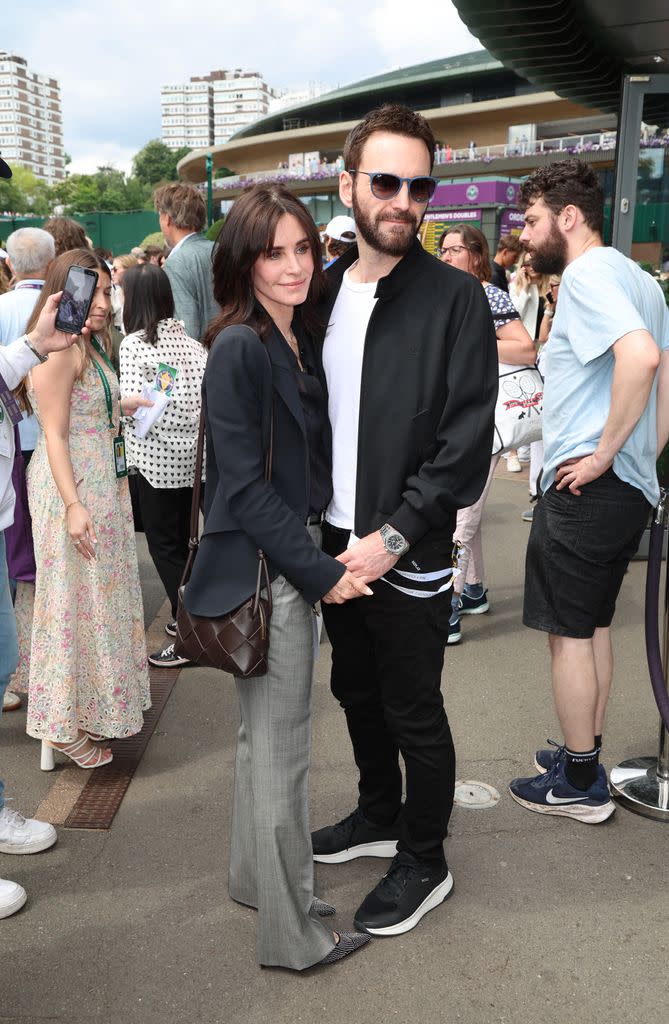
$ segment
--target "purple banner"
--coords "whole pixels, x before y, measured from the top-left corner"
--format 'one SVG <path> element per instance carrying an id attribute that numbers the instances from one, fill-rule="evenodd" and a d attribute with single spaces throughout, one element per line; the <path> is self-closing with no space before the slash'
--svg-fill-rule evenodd
<path id="1" fill-rule="evenodd" d="M 499 224 L 499 235 L 510 234 L 520 234 L 525 226 L 524 217 L 524 213 L 515 209 L 506 209 L 502 214 Z"/>
<path id="2" fill-rule="evenodd" d="M 464 206 L 472 204 L 489 204 L 514 205 L 517 201 L 519 185 L 506 181 L 495 179 L 470 183 L 446 183 L 438 185 L 430 205 L 431 209 L 444 206 Z"/>

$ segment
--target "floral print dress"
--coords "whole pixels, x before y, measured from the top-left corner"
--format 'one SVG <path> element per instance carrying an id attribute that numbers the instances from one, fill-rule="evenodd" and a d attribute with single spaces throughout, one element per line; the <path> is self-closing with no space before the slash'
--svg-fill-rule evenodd
<path id="1" fill-rule="evenodd" d="M 36 578 L 32 624 L 27 602 L 16 607 L 22 653 L 19 682 L 28 683 L 27 733 L 33 737 L 63 743 L 76 740 L 78 729 L 112 738 L 132 736 L 143 728 L 143 711 L 151 707 L 144 626 L 132 511 L 127 478 L 116 478 L 108 414 L 102 383 L 95 366 L 88 365 L 81 380 L 75 381 L 71 397 L 69 439 L 70 456 L 79 495 L 92 520 L 98 541 L 95 560 L 86 561 L 77 551 L 68 533 L 62 499 L 52 476 L 43 432 L 28 467 L 27 480 L 36 559 Z M 100 358 L 96 360 L 109 381 L 114 407 L 114 421 L 118 423 L 119 384 L 116 377 Z M 33 391 L 28 392 L 39 418 L 39 408 Z"/>

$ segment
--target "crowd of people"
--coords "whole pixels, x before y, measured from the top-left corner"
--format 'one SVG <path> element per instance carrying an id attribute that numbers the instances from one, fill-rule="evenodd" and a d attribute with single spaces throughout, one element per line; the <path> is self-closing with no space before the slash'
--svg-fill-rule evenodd
<path id="1" fill-rule="evenodd" d="M 256 590 L 259 550 L 268 560 L 271 609 L 267 671 L 252 678 L 234 677 L 240 708 L 229 865 L 229 896 L 258 911 L 258 961 L 297 970 L 335 963 L 377 937 L 403 935 L 450 896 L 454 885 L 444 849 L 454 797 L 455 751 L 440 684 L 446 646 L 461 639 L 460 616 L 487 612 L 481 529 L 485 502 L 500 455 L 500 378 L 534 368 L 540 347 L 545 380 L 543 423 L 526 571 L 524 623 L 549 634 L 554 696 L 564 741 L 535 754 L 536 775 L 512 780 L 509 793 L 525 809 L 594 824 L 614 812 L 599 758 L 612 671 L 610 628 L 623 575 L 659 493 L 654 460 L 669 438 L 669 313 L 656 281 L 602 240 L 603 196 L 595 171 L 576 159 L 548 166 L 528 177 L 520 190 L 526 225 L 519 239 L 504 236 L 492 260 L 485 236 L 469 224 L 448 226 L 435 257 L 421 246 L 417 233 L 438 180 L 431 175 L 436 141 L 425 117 L 398 104 L 372 110 L 347 136 L 339 194 L 351 217 L 335 216 L 321 236 L 304 204 L 281 183 L 258 183 L 236 200 L 214 244 L 202 235 L 207 215 L 198 189 L 182 183 L 163 186 L 154 194 L 168 258 L 102 257 L 78 238 L 65 250 L 48 230 L 22 229 L 7 240 L 13 290 L 0 298 L 0 535 L 0 691 L 27 692 L 27 733 L 41 742 L 43 768 L 52 768 L 54 751 L 93 771 L 114 757 L 108 741 L 138 732 L 150 700 L 147 663 L 179 667 L 186 662 L 174 642 L 147 658 L 134 533 L 140 522 L 171 607 L 165 633 L 175 636 L 180 605 L 193 617 L 216 620 L 240 607 Z M 343 820 L 311 830 L 308 801 L 312 680 L 322 616 L 332 648 L 331 690 L 343 710 L 359 775 L 357 804 Z M 335 908 L 313 895 L 313 861 L 338 864 L 360 857 L 389 859 L 379 883 L 360 901 L 351 930 L 334 931 L 327 922 Z M 98 280 L 85 328 L 75 337 L 54 329 L 58 304 L 71 266 L 91 268 Z M 0 853 L 39 852 L 57 841 L 54 828 L 5 807 L 0 810 Z M 206 446 L 202 536 L 182 598 L 177 593 L 187 558 L 198 427 L 203 419 Z M 0 883 L 0 917 L 20 909 L 26 894 L 15 882 Z M 12 556 L 9 537 L 20 526 L 13 550 L 33 554 L 27 569 Z M 123 336 L 114 365 L 113 323 Z"/>

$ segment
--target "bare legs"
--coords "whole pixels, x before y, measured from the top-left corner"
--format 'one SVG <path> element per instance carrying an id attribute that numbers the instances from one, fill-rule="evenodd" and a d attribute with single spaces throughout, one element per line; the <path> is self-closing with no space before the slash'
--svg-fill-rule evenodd
<path id="1" fill-rule="evenodd" d="M 563 730 L 564 742 L 569 749 L 575 751 L 588 751 L 593 748 L 594 736 L 601 734 L 612 680 L 613 663 L 611 641 L 609 628 L 596 629 L 592 639 L 578 639 L 550 634 L 549 639 L 552 661 L 552 680 L 555 706 Z"/>

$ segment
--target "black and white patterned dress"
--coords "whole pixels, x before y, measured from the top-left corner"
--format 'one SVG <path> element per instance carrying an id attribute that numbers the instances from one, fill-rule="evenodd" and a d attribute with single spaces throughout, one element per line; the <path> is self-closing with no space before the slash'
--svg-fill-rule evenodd
<path id="1" fill-rule="evenodd" d="M 196 449 L 201 403 L 201 384 L 208 354 L 200 342 L 188 336 L 181 321 L 166 319 L 158 324 L 158 339 L 155 345 L 144 340 L 144 332 L 140 331 L 127 335 L 120 346 L 120 373 L 121 395 L 127 395 L 141 392 L 144 382 L 154 382 L 160 362 L 176 367 L 178 371 L 171 399 L 162 416 L 151 428 L 145 438 L 136 438 L 131 420 L 125 430 L 127 465 L 136 468 L 154 488 L 167 489 L 193 486 Z"/>

